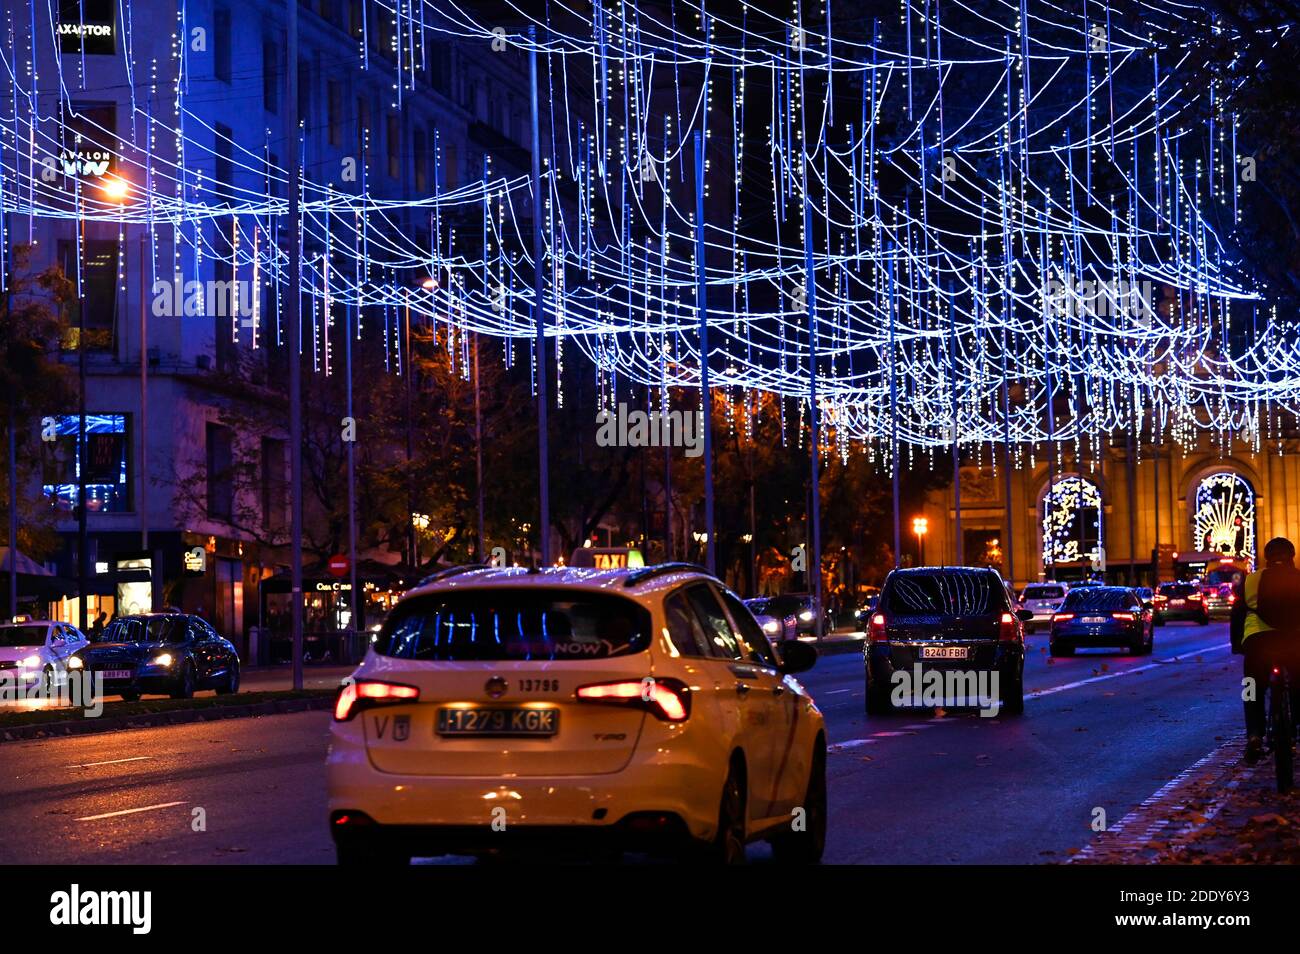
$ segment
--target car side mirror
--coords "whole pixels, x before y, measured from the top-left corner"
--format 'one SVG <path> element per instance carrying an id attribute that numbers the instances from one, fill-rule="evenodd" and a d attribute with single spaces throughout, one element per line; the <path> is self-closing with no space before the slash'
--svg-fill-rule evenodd
<path id="1" fill-rule="evenodd" d="M 779 658 L 779 671 L 785 674 L 794 674 L 807 671 L 815 666 L 818 656 L 816 648 L 809 644 L 799 640 L 788 640 L 783 642 L 776 648 Z"/>
<path id="2" fill-rule="evenodd" d="M 1025 609 L 1016 610 L 1016 617 L 1023 622 L 1033 621 L 1034 615 L 1032 611 Z"/>

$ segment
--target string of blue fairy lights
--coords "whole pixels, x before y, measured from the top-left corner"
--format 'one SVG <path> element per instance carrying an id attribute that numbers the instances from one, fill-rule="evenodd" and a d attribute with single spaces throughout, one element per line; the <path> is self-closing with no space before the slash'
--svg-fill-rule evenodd
<path id="1" fill-rule="evenodd" d="M 298 227 L 305 249 L 303 286 L 313 297 L 304 349 L 316 373 L 334 374 L 340 308 L 356 312 L 355 335 L 382 337 L 392 370 L 401 370 L 389 325 L 404 308 L 446 328 L 449 359 L 466 369 L 467 332 L 506 339 L 505 361 L 538 357 L 516 340 L 533 337 L 533 270 L 539 263 L 562 400 L 573 349 L 595 368 L 605 402 L 640 384 L 666 400 L 669 389 L 700 386 L 696 290 L 702 269 L 709 289 L 709 376 L 722 394 L 773 393 L 802 407 L 809 397 L 811 328 L 816 325 L 816 379 L 827 453 L 900 444 L 919 454 L 951 446 L 1012 444 L 1018 461 L 1033 460 L 1041 442 L 1097 450 L 1110 432 L 1124 428 L 1185 442 L 1204 432 L 1263 446 L 1279 438 L 1281 416 L 1300 408 L 1300 344 L 1278 319 L 1276 303 L 1231 251 L 1245 187 L 1232 69 L 1201 82 L 1210 39 L 1226 29 L 1194 4 L 1141 0 L 1122 10 L 1102 0 L 901 0 L 896 20 L 838 31 L 829 4 L 793 0 L 785 16 L 748 3 L 722 13 L 688 0 L 642 7 L 631 0 L 597 0 L 590 15 L 555 0 L 540 19 L 512 3 L 516 26 L 506 31 L 467 4 L 443 0 L 363 0 L 366 11 L 388 20 L 396 56 L 380 63 L 363 37 L 351 69 L 393 69 L 392 105 L 398 109 L 444 41 L 491 56 L 501 45 L 541 55 L 548 148 L 543 157 L 544 262 L 533 262 L 529 177 L 496 175 L 490 155 L 467 181 L 448 189 L 440 138 L 435 136 L 433 190 L 399 199 L 372 195 L 367 149 L 356 184 L 304 180 L 300 223 L 286 223 L 288 175 L 268 145 L 230 140 L 189 99 L 198 88 L 185 37 L 195 18 L 179 0 L 169 63 L 135 61 L 140 20 L 130 0 L 117 0 L 124 39 L 117 50 L 131 94 L 128 122 L 107 130 L 73 107 L 85 79 L 84 57 L 53 57 L 56 95 L 36 73 L 37 50 L 58 50 L 55 2 L 9 11 L 0 58 L 8 114 L 0 119 L 0 190 L 7 223 L 83 218 L 147 230 L 154 276 L 191 275 L 212 261 L 278 297 L 287 285 L 286 232 Z M 114 174 L 130 185 L 123 199 L 65 187 L 46 171 L 62 169 L 72 118 L 83 137 L 112 145 Z M 697 223 L 687 144 L 698 130 L 708 145 L 707 206 L 724 212 Z M 281 330 L 263 327 L 259 304 L 249 331 L 231 322 L 231 339 L 256 349 Z M 208 171 L 220 152 L 235 174 L 217 190 Z M 415 292 L 397 275 L 428 273 L 437 287 Z M 429 245 L 418 244 L 409 222 L 428 222 Z"/>

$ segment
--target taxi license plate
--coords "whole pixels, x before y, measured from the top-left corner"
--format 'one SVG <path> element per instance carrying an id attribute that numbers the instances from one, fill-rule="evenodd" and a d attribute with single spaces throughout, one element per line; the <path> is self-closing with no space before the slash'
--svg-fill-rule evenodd
<path id="1" fill-rule="evenodd" d="M 921 648 L 921 657 L 932 659 L 967 659 L 969 654 L 969 649 L 966 647 L 942 647 L 929 646 Z"/>
<path id="2" fill-rule="evenodd" d="M 514 707 L 510 708 L 444 708 L 437 711 L 436 734 L 447 736 L 523 736 L 546 737 L 554 735 L 558 731 L 559 711 L 555 709 L 525 708 Z"/>

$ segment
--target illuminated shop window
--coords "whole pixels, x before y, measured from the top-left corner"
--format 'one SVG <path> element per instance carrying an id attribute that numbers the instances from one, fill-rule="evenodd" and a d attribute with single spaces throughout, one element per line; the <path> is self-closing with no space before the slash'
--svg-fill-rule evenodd
<path id="1" fill-rule="evenodd" d="M 1081 562 L 1092 559 L 1093 552 L 1104 545 L 1102 521 L 1102 497 L 1097 485 L 1083 477 L 1069 476 L 1056 480 L 1044 498 L 1042 509 L 1043 559 L 1046 566 Z"/>
<path id="2" fill-rule="evenodd" d="M 122 414 L 88 414 L 86 418 L 86 451 L 85 455 L 87 508 L 91 512 L 127 512 L 131 510 L 130 463 L 128 417 Z M 43 464 L 43 493 L 52 508 L 61 512 L 75 512 L 78 489 L 77 415 L 64 415 L 55 418 L 56 441 L 44 443 L 45 457 Z"/>

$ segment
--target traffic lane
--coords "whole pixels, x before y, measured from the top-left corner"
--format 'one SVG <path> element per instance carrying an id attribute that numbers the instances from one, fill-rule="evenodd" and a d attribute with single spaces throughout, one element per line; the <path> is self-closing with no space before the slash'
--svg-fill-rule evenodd
<path id="1" fill-rule="evenodd" d="M 1122 677 L 1115 674 L 1137 670 L 1146 671 L 1165 660 L 1202 653 L 1228 654 L 1228 628 L 1226 623 L 1214 623 L 1206 627 L 1190 624 L 1170 624 L 1157 629 L 1153 653 L 1149 656 L 1132 656 L 1123 651 L 1108 649 L 1082 649 L 1073 657 L 1051 657 L 1048 652 L 1046 635 L 1030 637 L 1026 646 L 1025 689 L 1027 694 L 1049 691 L 1054 693 L 1076 682 L 1103 677 L 1098 684 L 1140 677 L 1140 673 Z M 847 737 L 863 722 L 864 696 L 863 660 L 860 653 L 822 656 L 814 668 L 798 677 L 809 691 L 828 721 L 828 739 L 833 743 Z"/>
<path id="2" fill-rule="evenodd" d="M 829 821 L 827 863 L 1032 863 L 1063 860 L 1090 840 L 1095 809 L 1101 808 L 1111 824 L 1211 749 L 1241 723 L 1240 662 L 1228 653 L 1215 651 L 1170 662 L 1121 678 L 1083 683 L 1068 690 L 1028 700 L 1024 716 L 988 719 L 962 711 L 937 720 L 926 709 L 857 721 L 856 734 L 832 751 L 828 765 Z"/>
<path id="3" fill-rule="evenodd" d="M 333 851 L 325 822 L 327 811 L 323 768 L 328 737 L 329 713 L 306 713 L 163 727 L 4 745 L 0 773 L 0 863 L 333 863 Z M 195 831 L 196 809 L 201 809 L 206 830 Z"/>

